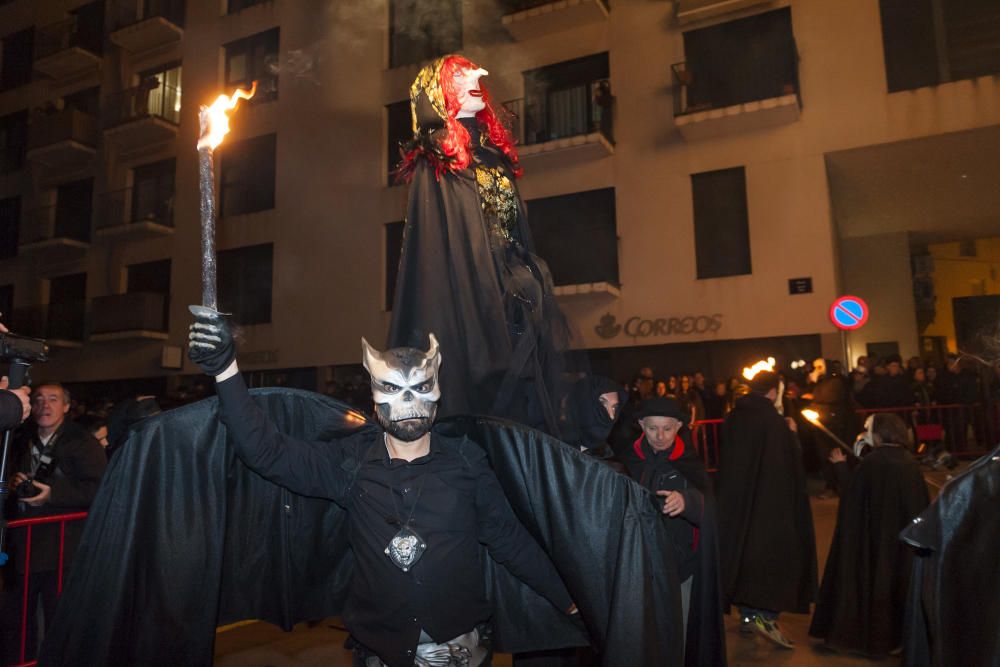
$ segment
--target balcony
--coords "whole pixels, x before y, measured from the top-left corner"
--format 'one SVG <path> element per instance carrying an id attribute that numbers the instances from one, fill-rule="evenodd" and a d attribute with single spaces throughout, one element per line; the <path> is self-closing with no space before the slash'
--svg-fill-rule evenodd
<path id="1" fill-rule="evenodd" d="M 101 35 L 99 31 L 82 29 L 76 16 L 39 29 L 35 34 L 35 53 L 34 70 L 51 79 L 62 80 L 83 76 L 98 71 L 101 61 Z"/>
<path id="2" fill-rule="evenodd" d="M 91 311 L 91 325 L 88 340 L 92 342 L 101 342 L 127 340 L 168 340 L 167 318 L 169 298 L 164 294 L 137 292 L 104 296 L 93 299 Z"/>
<path id="3" fill-rule="evenodd" d="M 506 0 L 503 4 L 507 12 L 502 18 L 502 24 L 516 40 L 523 41 L 543 37 L 552 33 L 590 24 L 602 23 L 608 20 L 609 9 L 606 0 L 560 0 L 556 1 L 546 0 Z"/>
<path id="4" fill-rule="evenodd" d="M 169 236 L 174 233 L 173 211 L 174 199 L 173 194 L 146 193 L 144 189 L 129 188 L 108 193 L 102 197 L 96 231 L 97 237 L 131 240 Z"/>
<path id="5" fill-rule="evenodd" d="M 68 108 L 52 114 L 39 113 L 33 117 L 29 130 L 27 158 L 50 167 L 61 167 L 78 165 L 90 159 L 96 154 L 97 138 L 97 121 L 94 116 L 72 108 Z"/>
<path id="6" fill-rule="evenodd" d="M 709 19 L 757 5 L 773 2 L 773 0 L 679 0 L 676 4 L 676 16 L 679 24 L 687 24 Z"/>
<path id="7" fill-rule="evenodd" d="M 766 86 L 742 96 L 754 99 L 732 103 L 733 99 L 728 90 L 724 91 L 710 83 L 702 85 L 686 61 L 672 65 L 673 79 L 675 124 L 683 137 L 688 140 L 698 140 L 733 133 L 749 132 L 792 123 L 800 118 L 801 104 L 797 76 L 777 87 Z"/>
<path id="8" fill-rule="evenodd" d="M 134 54 L 150 51 L 175 45 L 180 42 L 184 31 L 184 0 L 126 0 L 119 14 L 115 29 L 110 35 L 111 41 L 123 49 Z"/>
<path id="9" fill-rule="evenodd" d="M 130 155 L 173 140 L 177 135 L 181 103 L 181 92 L 179 88 L 161 84 L 153 89 L 142 85 L 131 88 L 109 98 L 107 108 L 108 115 L 105 136 L 116 145 L 123 154 Z"/>
<path id="10" fill-rule="evenodd" d="M 50 347 L 73 348 L 81 348 L 85 339 L 86 319 L 86 300 L 75 300 L 61 303 L 42 304 L 24 308 L 14 308 L 8 323 L 19 335 L 45 339 Z"/>
<path id="11" fill-rule="evenodd" d="M 543 103 L 528 99 L 514 100 L 503 104 L 514 117 L 513 131 L 518 142 L 518 154 L 522 160 L 558 155 L 572 161 L 595 159 L 614 155 L 613 120 L 614 101 L 607 78 L 582 85 L 548 92 Z"/>
<path id="12" fill-rule="evenodd" d="M 49 262 L 68 261 L 78 259 L 85 254 L 90 245 L 90 210 L 80 211 L 51 206 L 26 212 L 20 232 L 19 253 L 30 253 L 42 257 Z"/>

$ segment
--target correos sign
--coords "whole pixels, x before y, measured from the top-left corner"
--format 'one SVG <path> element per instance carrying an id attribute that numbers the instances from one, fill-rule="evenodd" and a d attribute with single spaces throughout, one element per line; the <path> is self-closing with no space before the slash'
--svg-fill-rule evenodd
<path id="1" fill-rule="evenodd" d="M 623 324 L 618 323 L 617 318 L 609 313 L 602 317 L 599 323 L 595 328 L 595 332 L 603 339 L 613 339 L 623 334 L 627 337 L 632 338 L 663 337 L 677 335 L 704 334 L 715 334 L 721 329 L 723 315 L 718 313 L 710 315 L 690 315 L 677 317 L 657 318 L 644 318 L 640 316 L 629 317 Z"/>

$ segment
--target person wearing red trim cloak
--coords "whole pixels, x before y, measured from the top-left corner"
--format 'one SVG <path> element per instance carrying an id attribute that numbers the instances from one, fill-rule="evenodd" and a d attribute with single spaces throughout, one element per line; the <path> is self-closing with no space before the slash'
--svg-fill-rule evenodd
<path id="1" fill-rule="evenodd" d="M 410 185 L 408 208 L 387 347 L 419 346 L 433 331 L 452 361 L 442 372 L 442 415 L 483 414 L 508 418 L 558 436 L 562 370 L 561 359 L 567 337 L 565 320 L 555 302 L 551 277 L 545 262 L 536 256 L 516 178 L 522 174 L 513 137 L 501 120 L 480 80 L 489 72 L 461 56 L 449 54 L 423 67 L 410 89 L 413 138 L 401 147 L 402 160 L 396 176 Z"/>
<path id="2" fill-rule="evenodd" d="M 681 588 L 684 625 L 684 665 L 689 666 L 725 666 L 726 658 L 722 595 L 718 562 L 717 531 L 714 499 L 706 469 L 694 446 L 693 438 L 685 423 L 690 414 L 673 398 L 656 397 L 644 401 L 636 414 L 642 433 L 623 457 L 629 475 L 654 494 L 653 502 L 662 515 L 667 534 L 673 546 Z"/>

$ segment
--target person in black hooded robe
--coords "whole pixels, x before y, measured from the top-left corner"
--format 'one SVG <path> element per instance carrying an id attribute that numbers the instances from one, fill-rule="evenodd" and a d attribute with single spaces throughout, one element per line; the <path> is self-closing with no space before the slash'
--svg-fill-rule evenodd
<path id="1" fill-rule="evenodd" d="M 793 648 L 794 643 L 782 634 L 777 624 L 779 612 L 808 613 L 816 594 L 817 568 L 815 539 L 800 446 L 794 431 L 794 420 L 782 418 L 774 406 L 780 379 L 775 373 L 765 371 L 757 374 L 749 383 L 750 393 L 738 400 L 721 427 L 717 488 L 722 578 L 728 601 L 740 607 L 745 635 L 755 631 L 784 648 Z"/>
<path id="2" fill-rule="evenodd" d="M 562 359 L 569 331 L 553 295 L 552 279 L 545 263 L 535 253 L 522 199 L 514 182 L 521 172 L 511 133 L 501 122 L 479 80 L 488 73 L 460 55 L 448 55 L 423 67 L 410 89 L 413 140 L 404 145 L 399 177 L 410 184 L 408 208 L 387 347 L 421 346 L 432 331 L 449 352 L 450 363 L 442 372 L 442 415 L 477 414 L 506 417 L 559 436 Z"/>
<path id="3" fill-rule="evenodd" d="M 830 457 L 837 470 L 841 492 L 837 523 L 809 633 L 823 639 L 827 647 L 881 657 L 901 646 L 903 615 L 912 561 L 910 550 L 898 539 L 899 532 L 928 506 L 929 494 L 918 463 L 909 451 L 910 439 L 906 424 L 896 414 L 882 413 L 870 416 L 868 437 L 874 447 L 854 470 L 850 469 L 842 449 L 834 449 Z"/>

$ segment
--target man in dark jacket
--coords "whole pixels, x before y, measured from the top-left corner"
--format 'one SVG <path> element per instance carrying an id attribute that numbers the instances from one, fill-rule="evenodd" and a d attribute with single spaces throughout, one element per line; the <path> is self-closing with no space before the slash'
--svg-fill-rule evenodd
<path id="1" fill-rule="evenodd" d="M 859 402 L 866 408 L 887 408 L 911 406 L 915 402 L 909 379 L 903 370 L 901 357 L 896 353 L 886 358 L 886 373 L 882 375 L 876 375 L 859 393 L 857 397 Z"/>
<path id="2" fill-rule="evenodd" d="M 629 475 L 655 495 L 654 502 L 662 513 L 666 529 L 674 547 L 681 590 L 685 635 L 685 665 L 692 667 L 700 665 L 717 667 L 726 663 L 722 602 L 718 566 L 717 530 L 714 499 L 705 466 L 694 446 L 694 441 L 685 424 L 690 414 L 673 398 L 656 397 L 643 401 L 637 414 L 642 433 L 623 457 Z"/>
<path id="3" fill-rule="evenodd" d="M 46 384 L 35 389 L 32 399 L 34 424 L 17 443 L 11 469 L 16 471 L 11 484 L 14 491 L 10 516 L 17 518 L 32 518 L 87 510 L 95 496 L 106 465 L 106 459 L 102 447 L 86 430 L 66 419 L 71 404 L 68 392 L 60 384 Z M 28 569 L 26 659 L 33 659 L 38 635 L 36 608 L 40 597 L 45 624 L 49 625 L 54 617 L 59 584 L 59 561 L 60 528 L 57 524 L 33 527 L 30 562 Z M 17 576 L 8 585 L 3 608 L 4 650 L 10 654 L 18 643 L 15 638 L 20 625 L 20 604 L 23 597 L 23 575 L 25 571 L 26 531 L 18 530 L 10 534 Z M 63 558 L 64 570 L 68 570 L 82 531 L 82 522 L 70 522 L 65 525 Z"/>
<path id="4" fill-rule="evenodd" d="M 816 593 L 817 565 L 814 531 L 800 449 L 792 420 L 782 418 L 773 407 L 780 381 L 773 372 L 761 372 L 750 381 L 750 393 L 738 400 L 722 426 L 718 483 L 721 565 L 724 589 L 730 602 L 740 607 L 746 634 L 756 631 L 785 649 L 795 644 L 783 635 L 777 625 L 779 611 L 807 613 Z"/>

